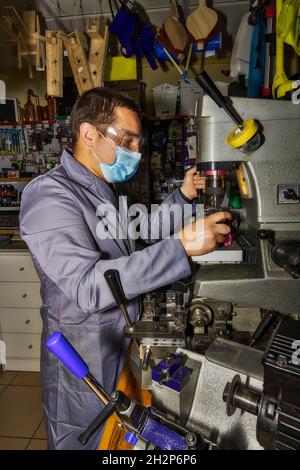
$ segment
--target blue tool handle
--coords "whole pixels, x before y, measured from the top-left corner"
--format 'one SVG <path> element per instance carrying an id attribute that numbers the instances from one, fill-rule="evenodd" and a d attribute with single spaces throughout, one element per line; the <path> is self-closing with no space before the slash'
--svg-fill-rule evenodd
<path id="1" fill-rule="evenodd" d="M 61 332 L 57 331 L 47 338 L 46 345 L 47 347 L 77 378 L 82 379 L 89 374 L 89 369 L 87 365 L 69 342 Z"/>

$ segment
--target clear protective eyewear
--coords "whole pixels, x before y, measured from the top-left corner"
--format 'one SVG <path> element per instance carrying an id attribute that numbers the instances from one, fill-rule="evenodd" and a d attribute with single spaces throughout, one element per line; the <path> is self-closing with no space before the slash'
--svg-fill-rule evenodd
<path id="1" fill-rule="evenodd" d="M 115 126 L 99 126 L 102 127 L 105 137 L 112 141 L 115 145 L 119 146 L 131 151 L 138 152 L 142 149 L 145 141 L 141 134 L 132 132 L 128 130 Z M 99 131 L 102 136 L 100 131 Z"/>

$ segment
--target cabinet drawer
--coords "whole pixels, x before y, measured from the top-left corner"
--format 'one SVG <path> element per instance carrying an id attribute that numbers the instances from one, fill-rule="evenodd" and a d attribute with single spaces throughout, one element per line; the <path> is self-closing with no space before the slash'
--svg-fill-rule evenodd
<path id="1" fill-rule="evenodd" d="M 26 254 L 0 254 L 0 263 L 1 267 L 0 274 L 0 282 L 5 281 L 10 282 L 10 281 L 14 282 L 19 281 L 40 282 L 34 266 L 31 256 Z"/>
<path id="2" fill-rule="evenodd" d="M 40 347 L 41 335 L 34 334 L 2 333 L 2 339 L 5 343 L 6 347 L 6 353 L 7 357 L 40 358 Z"/>
<path id="3" fill-rule="evenodd" d="M 40 308 L 42 303 L 40 295 L 40 283 L 2 282 L 0 284 L 0 307 L 32 308 Z"/>
<path id="4" fill-rule="evenodd" d="M 42 322 L 39 309 L 26 309 L 0 308 L 0 331 L 7 333 L 35 333 L 40 334 L 42 330 Z"/>

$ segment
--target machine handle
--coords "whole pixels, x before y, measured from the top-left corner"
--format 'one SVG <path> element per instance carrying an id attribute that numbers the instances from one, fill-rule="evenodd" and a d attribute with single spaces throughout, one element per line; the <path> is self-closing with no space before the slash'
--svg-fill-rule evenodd
<path id="1" fill-rule="evenodd" d="M 206 72 L 203 69 L 203 71 L 196 75 L 195 79 L 197 82 L 216 104 L 221 108 L 225 107 L 227 105 L 227 101 L 226 99 L 221 93 L 215 84 Z"/>
<path id="2" fill-rule="evenodd" d="M 99 414 L 88 427 L 78 438 L 79 442 L 83 445 L 85 445 L 89 440 L 100 428 L 107 420 L 116 410 L 116 403 L 110 402 L 109 402 Z"/>
<path id="3" fill-rule="evenodd" d="M 111 415 L 117 411 L 123 411 L 127 410 L 130 406 L 132 402 L 130 398 L 121 391 L 114 391 L 111 396 L 109 401 L 104 408 L 83 433 L 78 438 L 82 445 L 85 445 L 88 441 L 100 428 L 107 420 Z M 122 423 L 123 421 L 121 417 L 117 414 L 118 420 Z"/>
<path id="4" fill-rule="evenodd" d="M 105 271 L 104 276 L 106 281 L 118 306 L 124 305 L 125 304 L 127 299 L 126 299 L 122 286 L 119 273 L 118 270 L 112 269 Z"/>
<path id="5" fill-rule="evenodd" d="M 266 313 L 257 327 L 251 338 L 250 346 L 254 346 L 254 345 L 263 335 L 267 330 L 273 321 L 277 318 L 277 314 L 275 312 L 271 311 L 267 311 Z"/>
<path id="6" fill-rule="evenodd" d="M 87 376 L 89 372 L 89 369 L 87 365 L 69 342 L 61 332 L 57 331 L 47 338 L 46 344 L 47 348 L 78 378 L 81 379 Z"/>
<path id="7" fill-rule="evenodd" d="M 195 79 L 197 82 L 209 96 L 217 105 L 219 108 L 223 108 L 224 110 L 229 116 L 237 126 L 241 126 L 244 122 L 238 113 L 233 107 L 231 103 L 222 94 L 207 73 L 203 69 L 203 71 L 196 75 Z"/>

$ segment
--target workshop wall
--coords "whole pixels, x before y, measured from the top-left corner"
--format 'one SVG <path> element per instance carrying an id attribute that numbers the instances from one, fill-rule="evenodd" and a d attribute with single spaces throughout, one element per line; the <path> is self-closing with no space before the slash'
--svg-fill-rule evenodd
<path id="1" fill-rule="evenodd" d="M 27 89 L 32 88 L 37 95 L 39 95 L 41 105 L 46 105 L 45 97 L 46 89 L 46 74 L 35 72 L 34 79 L 29 78 L 26 67 L 20 71 L 16 68 L 10 71 L 0 70 L 0 79 L 5 81 L 7 96 L 12 97 L 16 97 L 19 101 L 22 108 L 27 100 Z M 143 61 L 141 79 L 146 85 L 146 113 L 151 116 L 155 114 L 152 88 L 161 83 L 168 83 L 177 86 L 180 78 L 175 68 L 168 64 L 159 67 L 156 71 L 152 70 L 146 61 Z M 215 80 L 227 81 L 227 78 L 222 74 L 222 70 L 229 68 L 230 59 L 226 57 L 219 59 L 207 59 L 205 63 L 205 69 L 212 77 Z M 195 61 L 192 65 L 192 70 L 197 71 L 200 67 L 200 61 Z M 194 74 L 190 73 L 192 79 Z"/>
<path id="2" fill-rule="evenodd" d="M 162 83 L 167 83 L 173 85 L 178 86 L 178 81 L 180 78 L 177 70 L 171 64 L 160 65 L 157 70 L 153 71 L 145 61 L 142 68 L 142 79 L 146 85 L 146 112 L 148 116 L 155 115 L 154 102 L 153 97 L 152 88 Z M 222 70 L 229 69 L 230 59 L 226 57 L 221 59 L 209 59 L 205 61 L 205 69 L 214 80 L 225 81 L 230 81 L 222 74 Z M 200 61 L 192 62 L 191 73 L 189 74 L 190 78 L 193 78 L 196 72 L 200 71 Z"/>
<path id="3" fill-rule="evenodd" d="M 26 67 L 20 71 L 17 69 L 8 72 L 2 71 L 0 73 L 0 77 L 6 84 L 6 93 L 8 97 L 12 97 L 18 99 L 22 108 L 26 102 L 27 98 L 27 93 L 28 89 L 32 88 L 35 94 L 39 96 L 41 105 L 45 106 L 47 103 L 45 99 L 46 89 L 46 74 L 42 72 L 38 73 L 37 71 L 35 74 L 34 79 L 30 79 L 28 75 L 28 71 Z"/>

